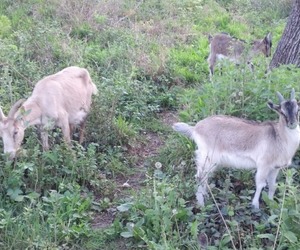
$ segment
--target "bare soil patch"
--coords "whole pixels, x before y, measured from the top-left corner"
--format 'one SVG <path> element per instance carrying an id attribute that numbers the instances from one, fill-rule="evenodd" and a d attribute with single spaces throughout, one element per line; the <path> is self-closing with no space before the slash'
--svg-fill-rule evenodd
<path id="1" fill-rule="evenodd" d="M 143 132 L 140 136 L 140 140 L 138 140 L 136 144 L 129 149 L 129 154 L 137 158 L 136 165 L 132 167 L 134 168 L 134 174 L 127 176 L 119 176 L 116 178 L 117 186 L 117 196 L 120 197 L 125 196 L 129 190 L 138 191 L 142 187 L 145 180 L 146 179 L 145 174 L 146 171 L 145 164 L 149 158 L 156 156 L 158 154 L 159 150 L 164 144 L 165 139 L 165 135 L 149 131 L 147 132 Z M 113 208 L 106 209 L 107 210 L 95 215 L 92 224 L 94 228 L 105 228 L 112 224 L 116 211 L 117 210 Z M 163 125 L 171 127 L 174 122 L 178 121 L 176 113 L 171 111 L 166 111 L 159 114 L 159 119 Z"/>

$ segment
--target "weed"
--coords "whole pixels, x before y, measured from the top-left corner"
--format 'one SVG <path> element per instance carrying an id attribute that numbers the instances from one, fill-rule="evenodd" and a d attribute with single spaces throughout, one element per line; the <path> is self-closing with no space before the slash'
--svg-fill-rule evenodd
<path id="1" fill-rule="evenodd" d="M 255 71 L 251 72 L 245 65 L 236 66 L 224 61 L 218 66 L 212 82 L 208 82 L 208 44 L 207 35 L 223 31 L 248 41 L 262 36 L 271 30 L 275 46 L 281 36 L 289 10 L 291 1 L 199 0 L 134 1 L 130 0 L 85 1 L 73 0 L 48 0 L 15 1 L 1 0 L 0 5 L 0 54 L 1 106 L 6 114 L 14 102 L 29 95 L 38 80 L 67 66 L 76 65 L 88 68 L 93 80 L 99 90 L 99 95 L 93 99 L 93 107 L 88 117 L 85 143 L 81 145 L 76 144 L 77 134 L 71 148 L 63 143 L 60 130 L 53 131 L 50 136 L 51 150 L 42 153 L 36 128 L 27 129 L 21 152 L 15 162 L 8 161 L 5 155 L 0 155 L 0 249 L 138 249 L 143 246 L 152 249 L 230 249 L 234 248 L 255 249 L 299 249 L 298 195 L 296 182 L 299 181 L 298 168 L 285 171 L 280 179 L 275 201 L 269 201 L 264 192 L 261 212 L 253 211 L 249 204 L 254 191 L 253 172 L 248 171 L 224 170 L 218 171 L 210 183 L 211 196 L 205 208 L 199 208 L 194 201 L 195 178 L 194 145 L 190 140 L 173 134 L 171 128 L 161 124 L 159 120 L 166 110 L 179 110 L 179 120 L 194 123 L 212 114 L 225 114 L 257 120 L 275 119 L 275 115 L 267 111 L 266 105 L 267 99 L 276 99 L 275 90 L 288 94 L 293 86 L 298 97 L 300 90 L 298 85 L 299 71 L 291 66 L 283 66 L 265 75 L 269 59 L 254 58 Z M 136 165 L 147 170 L 146 187 L 140 186 L 128 195 L 124 195 L 117 182 L 136 171 Z M 145 130 L 148 135 L 159 134 L 160 144 L 165 143 L 156 156 L 142 162 L 139 152 L 152 150 L 145 142 Z M 91 220 L 107 211 L 112 211 L 116 219 L 108 228 L 92 229 Z M 137 145 L 143 145 L 134 156 L 131 149 Z M 298 155 L 293 162 L 297 165 L 299 160 Z M 281 184 L 285 176 L 286 184 Z"/>
<path id="2" fill-rule="evenodd" d="M 190 245 L 196 245 L 188 222 L 192 220 L 192 213 L 191 208 L 177 191 L 175 185 L 170 183 L 166 175 L 159 169 L 154 171 L 153 176 L 148 178 L 148 187 L 145 192 L 137 200 L 124 203 L 117 207 L 120 212 L 122 217 L 120 219 L 124 224 L 123 232 L 121 232 L 121 236 L 127 238 L 133 238 L 138 241 L 142 241 L 150 249 L 183 249 L 187 243 Z M 188 236 L 189 240 L 181 238 L 182 233 Z"/>

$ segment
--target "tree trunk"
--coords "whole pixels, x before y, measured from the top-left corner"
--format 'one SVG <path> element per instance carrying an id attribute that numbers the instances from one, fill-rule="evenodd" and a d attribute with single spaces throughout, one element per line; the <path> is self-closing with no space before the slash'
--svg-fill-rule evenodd
<path id="1" fill-rule="evenodd" d="M 295 0 L 294 4 L 284 31 L 280 41 L 279 42 L 270 64 L 270 69 L 277 67 L 283 64 L 293 64 L 299 67 L 300 65 L 300 0 Z"/>

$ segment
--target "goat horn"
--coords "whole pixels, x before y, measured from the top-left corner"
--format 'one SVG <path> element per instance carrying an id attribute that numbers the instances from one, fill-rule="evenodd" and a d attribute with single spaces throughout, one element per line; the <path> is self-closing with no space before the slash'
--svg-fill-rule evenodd
<path id="1" fill-rule="evenodd" d="M 1 106 L 0 108 L 0 121 L 2 121 L 6 118 L 3 112 Z"/>
<path id="2" fill-rule="evenodd" d="M 285 100 L 281 93 L 277 91 L 277 95 L 279 99 L 279 103 L 281 103 L 285 101 Z"/>
<path id="3" fill-rule="evenodd" d="M 295 92 L 294 88 L 293 88 L 290 95 L 290 99 L 293 100 L 295 99 Z"/>
<path id="4" fill-rule="evenodd" d="M 8 115 L 9 118 L 13 118 L 13 117 L 17 111 L 25 101 L 25 99 L 21 99 L 17 101 L 11 108 Z"/>

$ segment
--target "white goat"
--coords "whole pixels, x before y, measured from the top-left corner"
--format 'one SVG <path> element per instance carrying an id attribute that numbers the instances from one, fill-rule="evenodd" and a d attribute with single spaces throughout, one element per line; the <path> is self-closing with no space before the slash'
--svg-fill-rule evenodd
<path id="1" fill-rule="evenodd" d="M 204 205 L 204 197 L 207 193 L 206 188 L 208 175 L 216 170 L 216 168 L 222 166 L 243 169 L 247 169 L 256 168 L 256 191 L 252 203 L 255 208 L 259 208 L 259 198 L 262 190 L 268 183 L 268 197 L 272 199 L 276 189 L 276 178 L 280 169 L 289 165 L 300 143 L 300 132 L 298 122 L 298 104 L 294 97 L 295 93 L 293 89 L 289 100 L 285 100 L 281 94 L 277 92 L 280 104 L 276 105 L 269 101 L 268 106 L 279 114 L 279 122 L 271 121 L 261 123 L 228 116 L 220 115 L 211 116 L 200 121 L 195 126 L 191 126 L 185 123 L 174 123 L 173 129 L 193 139 L 197 143 L 196 158 L 197 172 L 196 177 L 200 183 L 196 194 L 199 205 Z"/>
<path id="2" fill-rule="evenodd" d="M 83 133 L 86 117 L 90 109 L 91 103 L 91 95 L 97 93 L 97 88 L 91 79 L 89 73 L 86 69 L 73 66 L 64 69 L 58 73 L 45 77 L 37 83 L 30 97 L 26 100 L 20 100 L 13 105 L 7 117 L 3 113 L 0 107 L 0 134 L 3 139 L 4 149 L 4 153 L 9 153 L 11 158 L 14 158 L 16 153 L 19 148 L 24 137 L 24 131 L 28 126 L 35 125 L 41 125 L 41 136 L 43 149 L 46 150 L 49 148 L 48 141 L 48 134 L 47 129 L 57 126 L 61 128 L 64 138 L 67 143 L 71 143 L 71 133 L 74 126 L 81 125 L 80 136 L 80 144 L 83 139 Z"/>
<path id="3" fill-rule="evenodd" d="M 208 59 L 209 69 L 211 78 L 214 73 L 214 68 L 217 61 L 224 58 L 227 58 L 234 63 L 239 64 L 243 56 L 245 57 L 245 61 L 251 65 L 251 69 L 253 69 L 253 65 L 250 61 L 253 56 L 257 54 L 261 53 L 267 57 L 271 56 L 272 38 L 271 33 L 268 33 L 265 38 L 260 40 L 256 40 L 252 42 L 248 52 L 247 49 L 247 45 L 245 41 L 236 38 L 231 36 L 226 33 L 220 33 L 212 37 L 210 34 L 208 38 L 210 45 L 210 53 Z"/>

